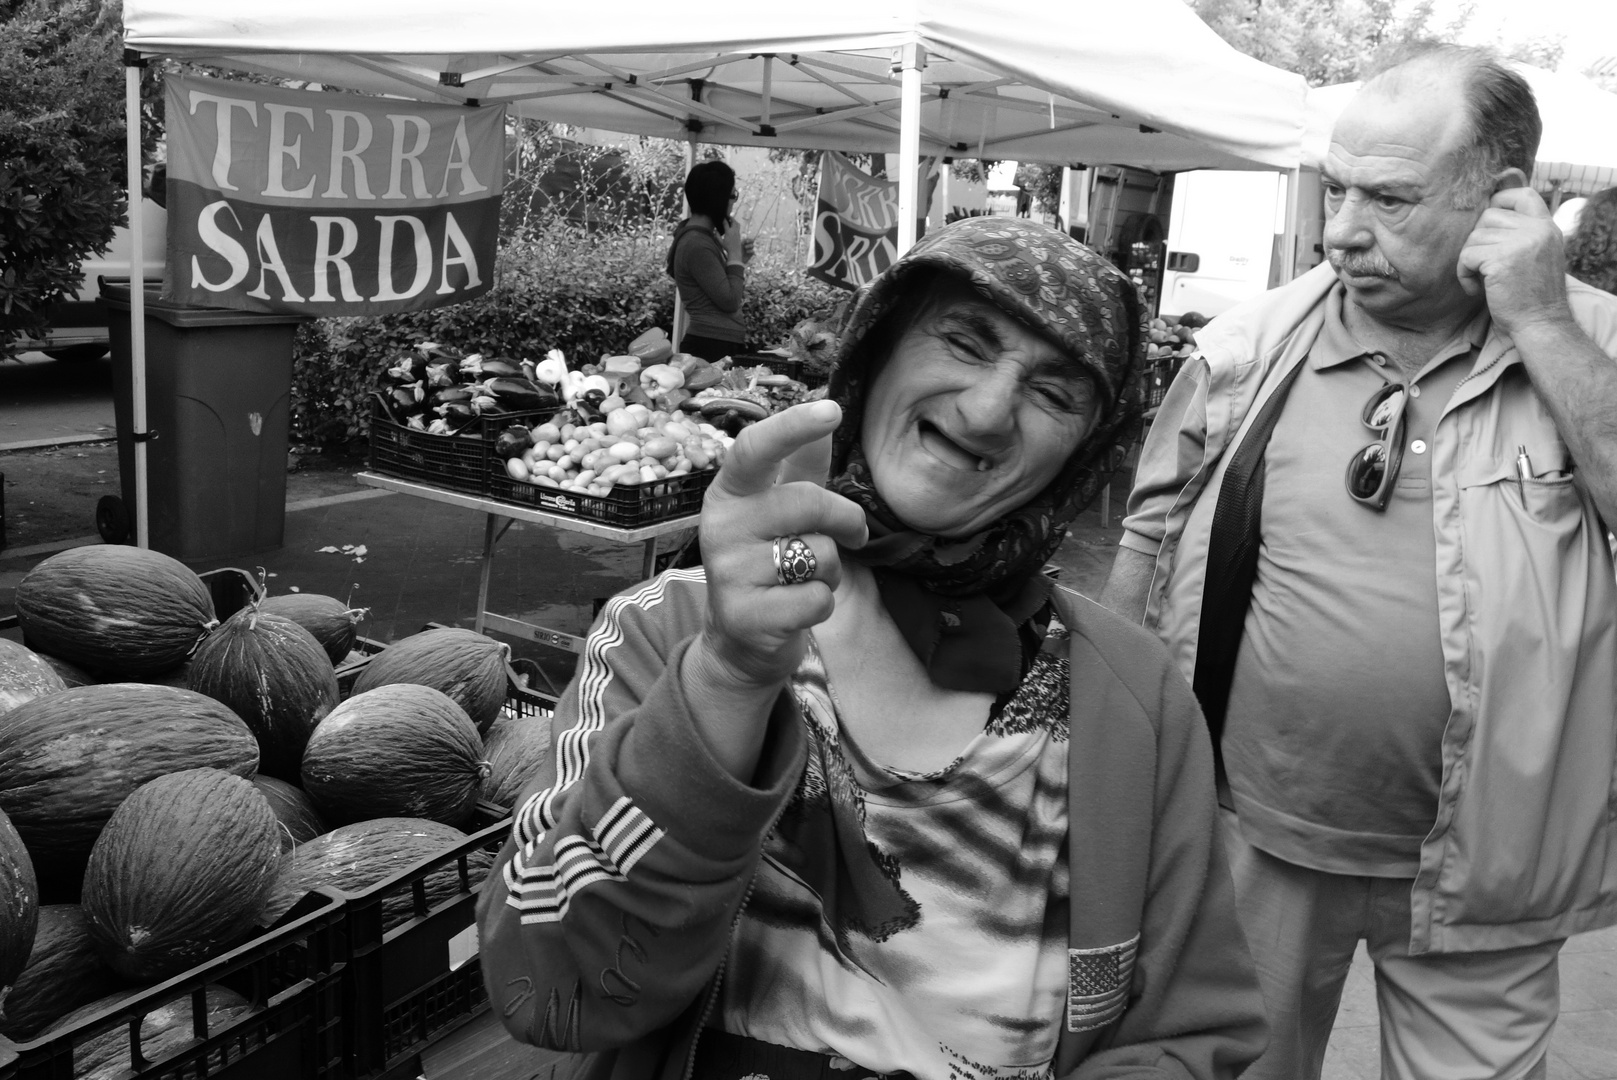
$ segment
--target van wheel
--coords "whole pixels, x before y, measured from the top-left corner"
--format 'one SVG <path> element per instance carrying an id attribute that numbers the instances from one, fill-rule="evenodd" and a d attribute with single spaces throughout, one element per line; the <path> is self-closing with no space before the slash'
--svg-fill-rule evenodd
<path id="1" fill-rule="evenodd" d="M 130 516 L 120 496 L 108 495 L 102 497 L 97 504 L 95 518 L 97 531 L 105 542 L 111 544 L 121 544 L 127 542 L 131 529 Z"/>
<path id="2" fill-rule="evenodd" d="M 41 350 L 46 356 L 59 361 L 74 363 L 96 361 L 106 355 L 109 350 L 108 345 L 87 343 L 55 348 L 49 348 Z"/>

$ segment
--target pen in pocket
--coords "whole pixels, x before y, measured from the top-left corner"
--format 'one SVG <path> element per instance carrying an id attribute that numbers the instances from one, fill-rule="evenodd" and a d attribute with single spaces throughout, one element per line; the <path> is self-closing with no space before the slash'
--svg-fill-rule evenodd
<path id="1" fill-rule="evenodd" d="M 1525 482 L 1533 477 L 1532 466 L 1525 445 L 1519 445 L 1516 460 L 1516 469 L 1519 492 L 1525 499 Z"/>

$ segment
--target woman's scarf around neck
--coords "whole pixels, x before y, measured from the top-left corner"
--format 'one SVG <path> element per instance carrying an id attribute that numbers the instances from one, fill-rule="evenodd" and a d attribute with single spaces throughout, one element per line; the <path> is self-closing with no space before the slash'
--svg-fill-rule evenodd
<path id="1" fill-rule="evenodd" d="M 1021 683 L 1029 657 L 1020 629 L 1046 604 L 1053 582 L 1041 571 L 1064 537 L 1066 525 L 1089 504 L 1116 467 L 1111 449 L 1138 420 L 1146 322 L 1132 283 L 1102 257 L 1053 229 L 1016 218 L 967 219 L 928 235 L 857 298 L 841 341 L 828 395 L 844 407 L 844 419 L 834 437 L 831 490 L 862 506 L 870 529 L 869 544 L 842 556 L 872 568 L 884 606 L 937 687 L 1005 695 Z M 964 278 L 992 304 L 1060 344 L 1094 383 L 1100 415 L 1092 432 L 1045 489 L 974 536 L 955 541 L 916 533 L 897 519 L 874 486 L 859 438 L 871 359 L 858 345 L 896 300 L 911 273 L 932 266 Z"/>

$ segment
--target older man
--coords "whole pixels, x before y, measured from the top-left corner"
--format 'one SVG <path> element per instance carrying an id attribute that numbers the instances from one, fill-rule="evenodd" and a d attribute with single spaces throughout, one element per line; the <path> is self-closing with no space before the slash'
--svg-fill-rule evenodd
<path id="1" fill-rule="evenodd" d="M 1617 591 L 1604 523 L 1617 520 L 1617 300 L 1565 277 L 1559 231 L 1528 181 L 1541 128 L 1529 86 L 1483 52 L 1438 46 L 1370 79 L 1339 119 L 1323 172 L 1329 264 L 1224 315 L 1200 334 L 1200 350 L 1172 387 L 1147 440 L 1105 603 L 1156 628 L 1194 685 L 1221 753 L 1221 800 L 1243 922 L 1258 963 L 1274 1030 L 1269 1050 L 1247 1077 L 1317 1078 L 1353 951 L 1363 939 L 1376 968 L 1384 1077 L 1513 1078 L 1541 1075 L 1558 1005 L 1557 954 L 1567 935 L 1617 922 Z"/>

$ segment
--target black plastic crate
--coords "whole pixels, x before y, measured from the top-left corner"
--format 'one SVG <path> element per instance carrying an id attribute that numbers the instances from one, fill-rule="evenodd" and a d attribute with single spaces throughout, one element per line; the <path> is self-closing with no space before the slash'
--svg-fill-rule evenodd
<path id="1" fill-rule="evenodd" d="M 280 1080 L 287 1077 L 338 1078 L 344 1075 L 342 993 L 346 946 L 343 930 L 344 900 L 335 890 L 323 889 L 308 894 L 273 928 L 240 947 L 85 1018 L 69 1028 L 20 1043 L 0 1038 L 0 1077 L 10 1080 L 74 1080 L 74 1050 L 95 1036 L 120 1029 L 126 1030 L 129 1070 L 119 1074 L 126 1080 L 190 1080 L 205 1077 L 227 1080 Z M 147 1060 L 140 1035 L 141 1018 L 156 1008 L 188 995 L 193 999 L 194 1039 L 154 1060 Z M 195 1006 L 209 985 L 221 985 L 242 995 L 257 1008 L 251 1014 L 218 1029 L 208 1029 L 205 1009 L 198 1015 Z"/>
<path id="2" fill-rule="evenodd" d="M 492 446 L 499 433 L 512 424 L 530 427 L 553 417 L 559 408 L 480 415 L 455 434 L 437 435 L 411 428 L 397 417 L 381 394 L 373 392 L 369 436 L 369 469 L 385 475 L 424 482 L 451 491 L 474 495 L 488 495 L 488 481 L 495 458 Z"/>
<path id="3" fill-rule="evenodd" d="M 708 469 L 635 485 L 617 485 L 605 496 L 590 496 L 567 490 L 531 484 L 511 479 L 502 469 L 490 474 L 488 495 L 495 499 L 621 528 L 635 528 L 699 513 L 704 494 L 718 470 Z"/>
<path id="4" fill-rule="evenodd" d="M 364 1080 L 384 1076 L 414 1077 L 420 1074 L 419 1053 L 485 1011 L 489 1007 L 479 961 L 475 909 L 479 884 L 471 881 L 467 857 L 480 850 L 496 856 L 511 830 L 509 809 L 481 802 L 467 839 L 359 893 L 345 893 L 344 921 L 348 950 L 343 982 L 343 1041 L 350 1076 Z M 458 867 L 461 884 L 457 894 L 428 907 L 424 882 L 434 871 Z M 388 897 L 410 894 L 415 917 L 391 930 L 383 930 L 383 903 Z"/>

